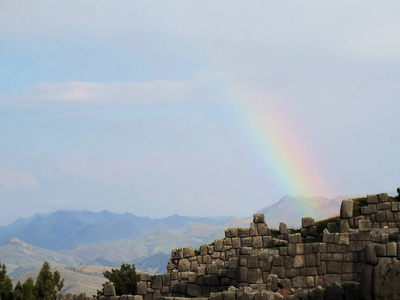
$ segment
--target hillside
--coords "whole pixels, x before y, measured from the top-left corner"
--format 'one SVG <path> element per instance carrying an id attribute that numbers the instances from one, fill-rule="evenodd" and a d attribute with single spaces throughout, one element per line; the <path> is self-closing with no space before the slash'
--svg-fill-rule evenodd
<path id="1" fill-rule="evenodd" d="M 53 273 L 56 270 L 60 272 L 61 278 L 65 278 L 64 286 L 61 293 L 73 293 L 77 294 L 84 293 L 91 296 L 96 294 L 97 290 L 102 288 L 102 284 L 108 280 L 98 276 L 94 276 L 82 273 L 75 272 L 64 268 L 52 268 Z M 13 279 L 13 286 L 19 281 L 22 283 L 26 281 L 26 279 L 30 277 L 35 279 L 39 273 L 40 269 L 36 269 L 25 273 L 18 276 Z"/>
<path id="2" fill-rule="evenodd" d="M 301 218 L 305 216 L 311 216 L 318 220 L 327 218 L 337 214 L 339 208 L 342 200 L 348 197 L 338 197 L 333 199 L 329 199 L 324 197 L 313 197 L 291 196 L 282 197 L 279 202 L 268 206 L 258 211 L 258 213 L 264 213 L 267 224 L 273 228 L 279 228 L 279 222 L 285 222 L 289 227 L 298 228 L 301 224 Z"/>
<path id="3" fill-rule="evenodd" d="M 220 218 L 204 218 L 188 217 L 175 215 L 161 219 L 151 219 L 147 217 L 139 217 L 129 213 L 121 214 L 113 213 L 105 210 L 97 213 L 88 211 L 66 211 L 62 210 L 49 214 L 37 214 L 32 217 L 24 219 L 20 219 L 9 225 L 4 227 L 0 227 L 0 245 L 15 237 L 29 244 L 56 251 L 61 250 L 70 249 L 80 245 L 92 244 L 103 241 L 115 241 L 123 239 L 133 239 L 144 235 L 149 232 L 156 231 L 172 231 L 184 227 L 189 223 L 193 223 L 213 225 L 221 225 L 224 221 Z"/>
<path id="4" fill-rule="evenodd" d="M 70 256 L 53 251 L 30 245 L 15 238 L 13 238 L 0 248 L 0 258 L 3 263 L 6 263 L 8 273 L 10 277 L 14 277 L 25 272 L 42 267 L 43 261 L 48 261 L 52 267 L 56 267 L 73 266 L 78 264 L 76 260 Z"/>

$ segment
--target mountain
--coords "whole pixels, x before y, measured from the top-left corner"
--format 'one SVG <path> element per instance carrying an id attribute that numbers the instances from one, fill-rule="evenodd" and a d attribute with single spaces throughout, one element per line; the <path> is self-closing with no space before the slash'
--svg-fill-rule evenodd
<path id="1" fill-rule="evenodd" d="M 51 266 L 58 267 L 73 266 L 79 263 L 73 258 L 67 255 L 42 248 L 30 245 L 16 238 L 13 238 L 0 248 L 0 258 L 2 262 L 6 264 L 8 273 L 10 277 L 14 277 L 31 270 L 41 268 L 44 261 L 48 261 Z"/>
<path id="2" fill-rule="evenodd" d="M 102 289 L 102 284 L 108 280 L 103 277 L 95 276 L 81 272 L 75 272 L 75 271 L 63 268 L 51 268 L 53 273 L 56 269 L 60 274 L 62 279 L 64 277 L 64 286 L 61 292 L 64 293 L 73 293 L 75 294 L 86 293 L 87 296 L 91 296 L 97 294 L 97 290 Z M 40 269 L 36 269 L 20 275 L 13 279 L 13 285 L 14 287 L 19 280 L 22 284 L 30 277 L 36 280 L 36 278 L 39 273 Z"/>
<path id="3" fill-rule="evenodd" d="M 331 199 L 323 197 L 314 197 L 292 196 L 285 196 L 278 202 L 268 206 L 258 211 L 258 213 L 264 213 L 267 224 L 272 228 L 278 228 L 280 222 L 285 222 L 289 227 L 296 228 L 301 227 L 301 218 L 305 216 L 312 216 L 316 221 L 337 215 L 341 204 L 342 200 L 349 197 L 339 197 Z"/>
<path id="4" fill-rule="evenodd" d="M 37 214 L 32 217 L 24 219 L 20 219 L 13 223 L 4 227 L 0 227 L 0 245 L 15 237 L 29 244 L 55 251 L 69 249 L 81 245 L 96 243 L 102 241 L 115 241 L 123 239 L 133 239 L 144 235 L 148 232 L 157 231 L 169 231 L 178 229 L 184 227 L 189 223 L 193 223 L 215 225 L 219 225 L 224 222 L 219 218 L 203 218 L 189 217 L 174 215 L 167 218 L 159 219 L 151 219 L 147 217 L 140 217 L 129 213 L 121 214 L 117 214 L 104 210 L 98 213 L 87 211 L 71 211 L 62 210 L 49 214 Z"/>

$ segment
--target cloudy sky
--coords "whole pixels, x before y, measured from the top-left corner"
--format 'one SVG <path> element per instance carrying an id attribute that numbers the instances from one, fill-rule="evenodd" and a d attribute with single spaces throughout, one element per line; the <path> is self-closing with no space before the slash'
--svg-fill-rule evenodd
<path id="1" fill-rule="evenodd" d="M 220 215 L 247 216 L 287 195 L 353 196 L 382 192 L 393 194 L 400 183 L 400 36 L 399 1 L 210 1 L 58 1 L 2 0 L 0 6 L 0 224 L 5 225 L 19 217 L 62 209 L 108 210 L 158 218 L 175 214 L 197 216 Z"/>

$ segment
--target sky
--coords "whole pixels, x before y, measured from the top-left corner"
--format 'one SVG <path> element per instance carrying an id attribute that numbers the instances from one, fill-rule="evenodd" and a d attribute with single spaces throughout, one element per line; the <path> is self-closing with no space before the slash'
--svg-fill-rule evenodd
<path id="1" fill-rule="evenodd" d="M 194 216 L 247 216 L 287 195 L 320 196 L 331 198 L 344 195 L 352 197 L 383 192 L 395 195 L 400 182 L 400 34 L 399 1 L 223 1 L 111 1 L 95 0 L 80 1 L 1 0 L 0 9 L 0 227 L 19 218 L 64 209 L 99 211 L 105 209 L 118 213 L 130 212 L 137 215 L 159 218 L 176 214 Z"/>

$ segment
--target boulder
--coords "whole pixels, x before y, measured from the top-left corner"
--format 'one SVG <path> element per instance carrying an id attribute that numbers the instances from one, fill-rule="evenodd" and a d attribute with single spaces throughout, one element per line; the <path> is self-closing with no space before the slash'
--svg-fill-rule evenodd
<path id="1" fill-rule="evenodd" d="M 308 228 L 315 225 L 315 221 L 313 217 L 303 217 L 302 220 L 302 227 L 304 228 Z"/>
<path id="2" fill-rule="evenodd" d="M 378 264 L 374 267 L 372 284 L 373 284 L 372 290 L 373 292 L 373 299 L 400 299 L 400 284 L 399 286 L 400 278 L 400 262 L 395 258 L 380 258 Z"/>
<path id="3" fill-rule="evenodd" d="M 115 288 L 113 283 L 111 282 L 109 282 L 105 284 L 104 289 L 104 296 L 116 296 Z"/>
<path id="4" fill-rule="evenodd" d="M 352 217 L 353 215 L 353 200 L 351 199 L 346 199 L 348 200 L 343 200 L 341 204 L 340 213 L 340 217 L 344 219 L 347 219 Z"/>

